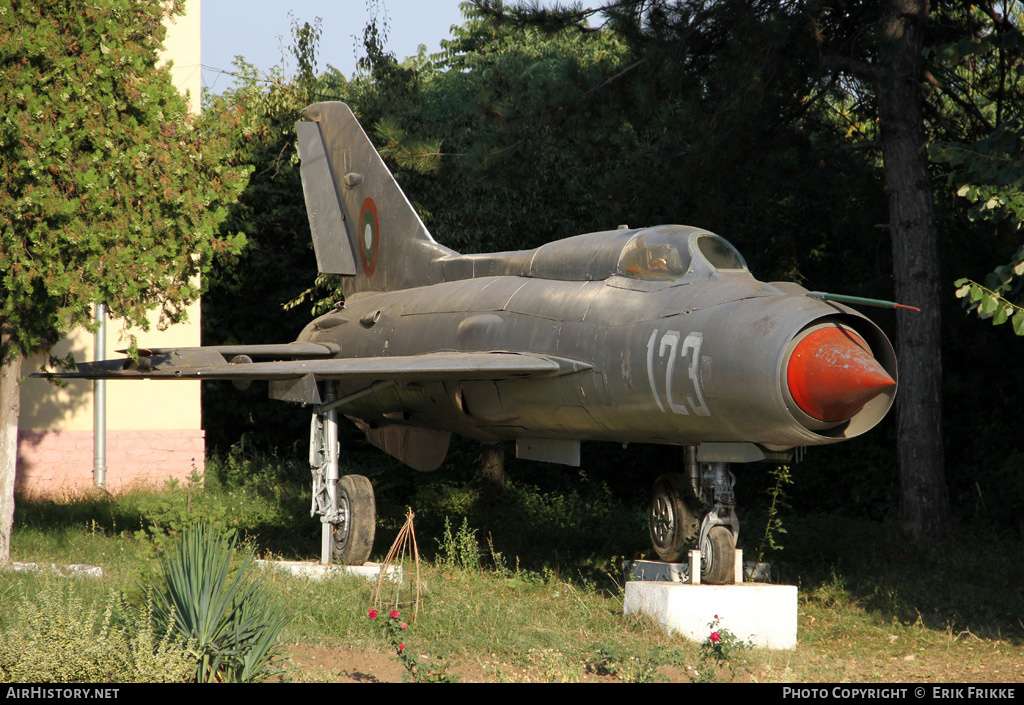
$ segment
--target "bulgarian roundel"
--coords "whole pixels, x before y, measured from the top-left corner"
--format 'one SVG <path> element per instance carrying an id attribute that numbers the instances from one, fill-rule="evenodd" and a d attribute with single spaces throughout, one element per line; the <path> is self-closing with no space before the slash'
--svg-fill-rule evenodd
<path id="1" fill-rule="evenodd" d="M 359 223 L 359 231 L 360 255 L 366 277 L 373 276 L 376 266 L 379 247 L 379 220 L 376 205 L 372 198 L 366 197 L 361 207 Z"/>

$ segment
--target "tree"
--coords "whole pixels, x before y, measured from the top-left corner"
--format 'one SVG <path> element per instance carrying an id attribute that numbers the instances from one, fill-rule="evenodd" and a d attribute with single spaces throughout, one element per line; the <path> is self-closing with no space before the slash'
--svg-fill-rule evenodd
<path id="1" fill-rule="evenodd" d="M 901 483 L 899 522 L 903 533 L 917 539 L 942 537 L 950 528 L 950 511 L 945 475 L 942 427 L 940 317 L 941 302 L 939 236 L 927 149 L 927 126 L 935 133 L 944 130 L 959 137 L 969 135 L 977 121 L 988 122 L 970 94 L 984 95 L 979 81 L 951 81 L 952 75 L 942 64 L 943 47 L 972 42 L 970 8 L 958 26 L 926 0 L 888 0 L 868 7 L 858 5 L 855 12 L 844 14 L 849 8 L 838 6 L 821 7 L 818 25 L 830 39 L 823 41 L 823 50 L 832 68 L 871 87 L 879 124 L 881 152 L 885 170 L 896 299 L 921 303 L 922 314 L 898 317 L 897 342 L 900 364 L 901 393 L 898 402 L 898 448 Z M 999 105 L 993 117 L 1003 111 Z"/>
<path id="2" fill-rule="evenodd" d="M 7 3 L 0 7 L 0 174 L 0 269 L 4 294 L 0 304 L 0 404 L 3 430 L 0 439 L 0 562 L 8 562 L 12 526 L 20 378 L 23 358 L 47 347 L 72 327 L 90 324 L 93 303 L 104 302 L 112 316 L 146 329 L 148 312 L 159 307 L 162 323 L 180 321 L 185 307 L 199 295 L 197 279 L 216 253 L 238 249 L 244 237 L 218 237 L 217 226 L 227 215 L 226 207 L 245 183 L 246 170 L 222 166 L 225 144 L 196 123 L 171 81 L 168 67 L 157 68 L 158 52 L 165 34 L 164 19 L 183 10 L 183 0 L 97 0 L 81 7 L 56 0 Z"/>
<path id="3" fill-rule="evenodd" d="M 925 142 L 922 93 L 924 32 L 929 10 L 928 0 L 893 0 L 882 18 L 883 45 L 882 62 L 873 65 L 889 208 L 889 228 L 893 246 L 893 266 L 896 300 L 923 302 L 921 315 L 897 317 L 897 343 L 900 355 L 900 379 L 904 381 L 897 407 L 897 437 L 901 483 L 899 522 L 901 532 L 916 539 L 939 538 L 949 531 L 950 514 L 945 475 L 942 430 L 939 257 L 938 231 Z"/>
<path id="4" fill-rule="evenodd" d="M 949 108 L 937 117 L 940 129 L 951 123 L 960 129 L 943 130 L 931 149 L 931 158 L 949 169 L 947 188 L 957 194 L 958 215 L 964 224 L 977 232 L 998 256 L 1009 257 L 984 278 L 984 285 L 966 278 L 957 280 L 957 296 L 964 300 L 965 307 L 998 326 L 1010 320 L 1015 334 L 1024 336 L 1024 249 L 1021 245 L 1021 231 L 1024 225 L 1024 73 L 1020 69 L 1024 56 L 1024 12 L 1020 2 L 1008 0 L 997 5 L 983 2 L 940 17 L 944 24 L 957 26 L 959 33 L 933 50 L 933 75 L 928 76 L 931 84 L 946 98 Z M 967 269 L 961 264 L 960 275 Z"/>

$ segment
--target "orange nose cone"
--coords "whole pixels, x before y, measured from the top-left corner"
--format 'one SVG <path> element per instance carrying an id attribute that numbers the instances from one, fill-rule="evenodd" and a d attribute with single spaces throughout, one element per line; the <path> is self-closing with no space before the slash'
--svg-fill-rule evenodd
<path id="1" fill-rule="evenodd" d="M 787 370 L 787 381 L 793 400 L 806 414 L 821 421 L 836 422 L 851 418 L 867 403 L 881 393 L 894 387 L 896 383 L 873 356 L 868 345 L 856 334 L 840 328 L 822 328 L 810 332 L 795 347 L 790 357 Z"/>

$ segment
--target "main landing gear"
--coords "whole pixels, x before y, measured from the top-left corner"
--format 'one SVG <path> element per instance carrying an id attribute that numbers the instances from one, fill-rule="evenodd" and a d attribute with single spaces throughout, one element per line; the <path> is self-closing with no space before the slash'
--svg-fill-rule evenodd
<path id="1" fill-rule="evenodd" d="M 725 584 L 734 582 L 736 543 L 739 532 L 739 523 L 734 511 L 735 501 L 733 490 L 736 478 L 728 469 L 727 463 L 697 463 L 695 447 L 686 447 L 685 452 L 685 465 L 687 472 L 666 474 L 658 478 L 652 491 L 649 514 L 649 532 L 655 551 L 663 562 L 686 563 L 688 552 L 696 540 L 701 552 L 701 582 L 712 584 Z"/>
<path id="2" fill-rule="evenodd" d="M 311 422 L 309 459 L 313 482 L 311 516 L 319 515 L 322 526 L 321 563 L 328 564 L 332 562 L 348 565 L 361 565 L 369 559 L 373 544 L 376 522 L 375 499 L 371 483 L 365 476 L 355 475 L 339 476 L 339 461 L 340 449 L 336 408 L 330 408 L 332 384 L 327 383 L 326 403 L 314 412 Z"/>

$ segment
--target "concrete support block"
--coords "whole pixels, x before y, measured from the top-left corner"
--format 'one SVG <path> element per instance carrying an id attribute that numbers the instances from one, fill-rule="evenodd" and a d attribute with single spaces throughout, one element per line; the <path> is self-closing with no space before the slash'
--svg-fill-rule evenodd
<path id="1" fill-rule="evenodd" d="M 797 646 L 797 586 L 749 583 L 733 585 L 698 585 L 663 582 L 631 581 L 626 583 L 624 609 L 626 615 L 638 613 L 651 616 L 665 629 L 676 632 L 693 641 L 702 642 L 709 636 L 711 630 L 708 625 L 718 617 L 718 628 L 730 631 L 740 639 L 751 641 L 755 646 L 772 649 L 791 649 Z"/>
<path id="2" fill-rule="evenodd" d="M 326 565 L 318 562 L 308 561 L 267 561 L 261 560 L 256 563 L 264 568 L 287 573 L 294 576 L 303 577 L 314 580 L 321 580 L 344 575 L 357 575 L 368 580 L 378 580 L 383 571 L 384 566 L 379 563 L 367 563 L 360 566 Z M 400 581 L 402 577 L 402 567 L 393 565 L 388 567 L 386 573 L 390 581 L 395 582 Z"/>
<path id="3" fill-rule="evenodd" d="M 12 562 L 0 570 L 9 570 L 15 572 L 50 573 L 62 577 L 103 577 L 103 567 L 83 564 L 70 564 L 60 565 L 56 564 L 42 565 L 34 563 Z"/>

